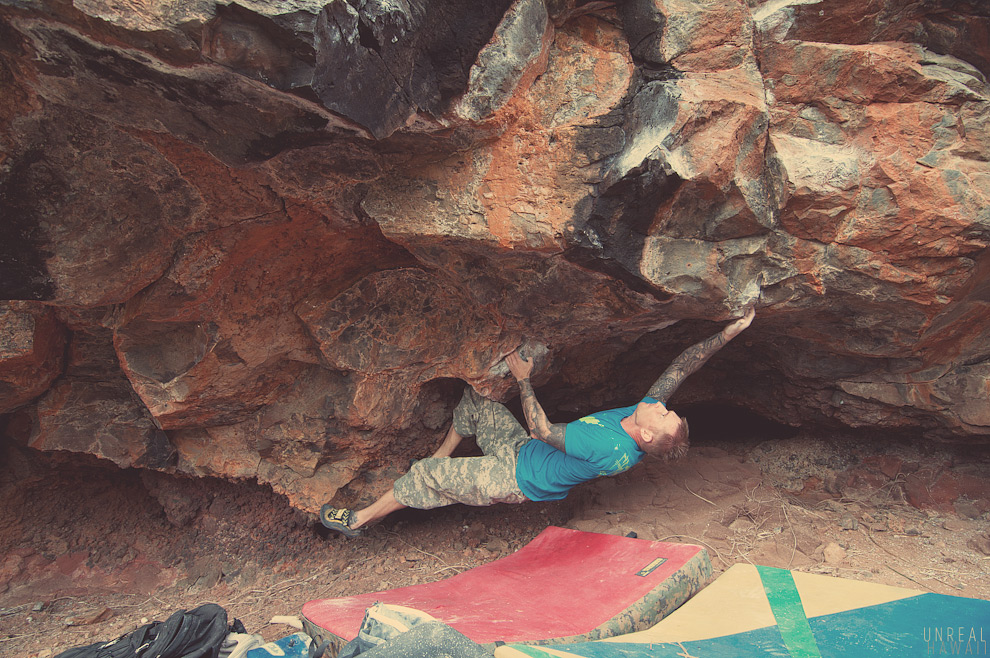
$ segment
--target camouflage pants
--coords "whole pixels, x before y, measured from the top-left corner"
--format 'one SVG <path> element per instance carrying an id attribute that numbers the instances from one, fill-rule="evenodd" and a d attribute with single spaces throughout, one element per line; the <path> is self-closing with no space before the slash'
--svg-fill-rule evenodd
<path id="1" fill-rule="evenodd" d="M 393 492 L 397 501 L 406 506 L 421 509 L 431 509 L 457 503 L 475 506 L 485 506 L 497 503 L 518 503 L 528 500 L 517 485 L 515 474 L 517 457 L 520 447 L 531 438 L 526 431 L 503 405 L 483 398 L 468 387 L 453 414 L 453 427 L 462 436 L 474 436 L 484 455 L 479 457 L 428 458 L 417 461 L 408 472 L 395 482 Z"/>

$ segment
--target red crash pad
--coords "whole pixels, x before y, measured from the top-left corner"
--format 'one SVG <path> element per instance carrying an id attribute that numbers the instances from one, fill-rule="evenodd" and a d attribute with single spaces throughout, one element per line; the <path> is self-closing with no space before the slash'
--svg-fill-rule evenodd
<path id="1" fill-rule="evenodd" d="M 661 542 L 549 527 L 523 548 L 509 556 L 437 582 L 348 597 L 309 601 L 301 610 L 310 634 L 341 643 L 355 638 L 366 609 L 376 602 L 407 606 L 428 613 L 482 645 L 500 641 L 544 643 L 593 639 L 649 628 L 706 585 L 712 574 L 707 553 L 699 546 Z"/>

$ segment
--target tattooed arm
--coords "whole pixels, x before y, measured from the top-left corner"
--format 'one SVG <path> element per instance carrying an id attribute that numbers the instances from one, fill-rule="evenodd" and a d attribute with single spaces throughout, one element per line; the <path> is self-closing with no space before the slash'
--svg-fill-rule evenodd
<path id="1" fill-rule="evenodd" d="M 678 356 L 651 387 L 647 395 L 666 404 L 669 398 L 686 378 L 695 372 L 714 354 L 723 346 L 748 327 L 755 316 L 755 309 L 751 308 L 743 317 L 727 325 L 722 331 L 687 349 Z"/>
<path id="2" fill-rule="evenodd" d="M 541 440 L 564 452 L 564 438 L 566 425 L 550 423 L 543 409 L 537 400 L 529 378 L 533 368 L 533 363 L 522 358 L 516 351 L 506 357 L 506 364 L 519 383 L 523 411 L 532 437 Z"/>

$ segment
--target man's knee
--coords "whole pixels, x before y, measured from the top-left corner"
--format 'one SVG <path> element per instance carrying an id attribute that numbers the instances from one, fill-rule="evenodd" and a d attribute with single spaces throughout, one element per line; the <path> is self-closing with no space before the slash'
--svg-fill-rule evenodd
<path id="1" fill-rule="evenodd" d="M 397 501 L 408 507 L 419 509 L 430 509 L 449 504 L 437 490 L 437 479 L 435 471 L 437 463 L 452 458 L 446 457 L 444 458 L 427 458 L 414 462 L 408 472 L 399 478 L 393 485 L 393 494 Z"/>
<path id="2" fill-rule="evenodd" d="M 483 399 L 470 385 L 466 385 L 460 401 L 455 408 L 453 415 L 453 425 L 456 432 L 462 436 L 468 437 L 477 435 L 477 427 L 481 404 Z"/>

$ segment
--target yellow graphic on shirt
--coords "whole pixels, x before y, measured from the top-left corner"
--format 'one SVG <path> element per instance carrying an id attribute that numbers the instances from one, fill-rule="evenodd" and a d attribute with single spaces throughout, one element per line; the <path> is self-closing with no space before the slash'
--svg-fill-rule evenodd
<path id="1" fill-rule="evenodd" d="M 620 458 L 616 459 L 611 471 L 607 471 L 603 470 L 598 473 L 599 476 L 608 476 L 617 474 L 623 472 L 629 468 L 631 464 L 631 459 L 627 452 L 623 452 Z M 606 427 L 604 423 L 596 417 L 592 416 L 588 416 L 579 419 L 579 421 L 590 425 L 595 425 L 601 427 Z M 616 440 L 616 450 L 620 449 Z M 615 440 L 614 435 L 612 440 Z"/>
<path id="2" fill-rule="evenodd" d="M 616 475 L 627 470 L 630 466 L 631 459 L 627 453 L 623 453 L 621 457 L 615 461 L 612 471 L 600 471 L 598 476 L 607 476 Z"/>

